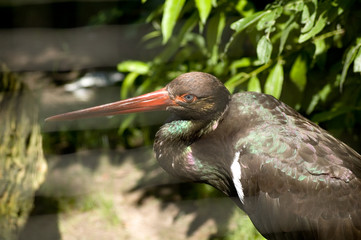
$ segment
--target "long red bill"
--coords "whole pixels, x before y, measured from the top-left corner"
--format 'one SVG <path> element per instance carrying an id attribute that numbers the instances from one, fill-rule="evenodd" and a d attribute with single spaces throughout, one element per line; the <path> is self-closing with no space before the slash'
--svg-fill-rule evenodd
<path id="1" fill-rule="evenodd" d="M 120 114 L 124 114 L 137 112 L 141 112 L 161 110 L 165 110 L 169 106 L 176 104 L 169 98 L 169 95 L 165 88 L 146 94 L 136 97 L 111 103 L 89 108 L 57 115 L 45 119 L 45 121 L 53 121 L 72 120 L 76 119 L 96 117 L 103 116 L 110 116 Z"/>

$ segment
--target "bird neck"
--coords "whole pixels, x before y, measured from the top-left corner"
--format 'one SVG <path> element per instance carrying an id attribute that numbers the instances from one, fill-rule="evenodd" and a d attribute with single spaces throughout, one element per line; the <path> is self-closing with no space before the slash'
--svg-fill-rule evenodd
<path id="1" fill-rule="evenodd" d="M 157 134 L 160 137 L 164 140 L 170 142 L 176 142 L 188 146 L 190 145 L 204 135 L 216 129 L 218 125 L 218 120 L 209 121 L 199 120 L 175 120 L 170 122 L 163 125 Z"/>
<path id="2" fill-rule="evenodd" d="M 200 120 L 175 120 L 163 125 L 156 135 L 154 149 L 159 164 L 168 172 L 175 176 L 193 181 L 199 181 L 199 174 L 197 170 L 198 168 L 202 168 L 206 171 L 211 171 L 213 166 L 209 166 L 195 158 L 192 153 L 191 144 L 196 141 L 204 135 L 216 129 L 220 119 L 208 121 Z"/>
<path id="3" fill-rule="evenodd" d="M 220 152 L 213 148 L 209 149 L 207 147 L 203 148 L 202 139 L 213 133 L 224 120 L 228 112 L 228 105 L 223 113 L 219 114 L 217 118 L 212 120 L 175 120 L 163 125 L 156 135 L 154 146 L 154 150 L 158 161 L 161 167 L 170 174 L 186 181 L 207 183 L 229 196 L 238 196 L 233 185 L 232 180 L 229 176 L 229 168 L 221 161 L 215 160 L 222 158 L 216 154 L 224 155 L 224 153 Z"/>

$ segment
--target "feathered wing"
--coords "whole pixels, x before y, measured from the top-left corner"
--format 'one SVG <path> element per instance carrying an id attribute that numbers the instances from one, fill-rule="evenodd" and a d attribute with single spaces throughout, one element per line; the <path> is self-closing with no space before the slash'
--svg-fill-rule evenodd
<path id="1" fill-rule="evenodd" d="M 245 198 L 243 207 L 258 229 L 267 237 L 277 239 L 361 239 L 361 159 L 359 154 L 287 106 L 271 98 L 271 105 L 268 101 L 262 106 L 270 110 L 274 119 L 266 124 L 259 124 L 237 142 L 238 160 L 242 170 L 240 179 Z"/>

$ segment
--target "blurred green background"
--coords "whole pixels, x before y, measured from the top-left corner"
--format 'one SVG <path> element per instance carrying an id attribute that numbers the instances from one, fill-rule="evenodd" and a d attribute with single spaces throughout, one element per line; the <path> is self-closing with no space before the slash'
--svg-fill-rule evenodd
<path id="1" fill-rule="evenodd" d="M 92 1 L 4 0 L 0 3 L 0 60 L 2 67 L 0 91 L 4 94 L 19 89 L 9 87 L 14 80 L 24 84 L 35 100 L 30 104 L 39 110 L 36 123 L 42 128 L 42 147 L 48 168 L 45 180 L 29 200 L 32 207 L 28 220 L 18 224 L 15 238 L 28 239 L 262 239 L 245 215 L 221 194 L 209 186 L 181 182 L 168 176 L 157 164 L 151 149 L 155 132 L 167 118 L 167 113 L 148 113 L 68 122 L 46 123 L 42 120 L 51 115 L 139 95 L 162 87 L 182 73 L 193 71 L 208 72 L 218 77 L 231 92 L 256 91 L 267 93 L 280 99 L 360 152 L 361 111 L 361 30 L 361 7 L 359 0 L 349 1 L 284 1 L 164 0 Z"/>

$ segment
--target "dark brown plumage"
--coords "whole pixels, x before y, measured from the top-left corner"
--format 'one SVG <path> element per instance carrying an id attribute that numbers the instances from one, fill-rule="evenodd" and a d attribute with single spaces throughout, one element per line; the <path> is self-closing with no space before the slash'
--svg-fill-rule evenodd
<path id="1" fill-rule="evenodd" d="M 231 97 L 228 91 L 214 76 L 203 73 L 188 73 L 180 76 L 170 83 L 165 88 L 150 94 L 102 106 L 56 116 L 48 120 L 59 120 L 153 110 L 167 110 L 173 113 L 171 120 L 160 128 L 156 136 L 154 147 L 159 164 L 169 173 L 186 180 L 207 183 L 215 187 L 230 197 L 247 213 L 258 230 L 268 239 L 361 239 L 361 156 L 343 143 L 283 103 L 268 95 L 249 92 L 236 94 Z"/>

